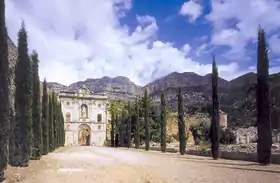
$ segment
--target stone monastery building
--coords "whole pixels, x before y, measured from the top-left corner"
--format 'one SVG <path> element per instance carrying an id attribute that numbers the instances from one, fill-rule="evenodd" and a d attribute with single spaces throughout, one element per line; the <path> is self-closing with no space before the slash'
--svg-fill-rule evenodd
<path id="1" fill-rule="evenodd" d="M 93 145 L 102 146 L 106 138 L 106 126 L 108 122 L 109 113 L 108 110 L 109 105 L 108 103 L 108 99 L 106 95 L 100 95 L 94 94 L 87 88 L 84 86 L 77 91 L 79 92 L 71 92 L 61 91 L 59 95 L 59 99 L 61 102 L 62 111 L 64 116 L 65 125 L 66 133 L 65 141 L 65 145 Z"/>

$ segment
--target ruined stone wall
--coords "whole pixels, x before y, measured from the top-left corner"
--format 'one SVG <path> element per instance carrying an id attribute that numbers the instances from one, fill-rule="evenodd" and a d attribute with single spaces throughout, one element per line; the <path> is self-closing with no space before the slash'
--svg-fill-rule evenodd
<path id="1" fill-rule="evenodd" d="M 9 69 L 9 99 L 10 105 L 14 112 L 14 107 L 15 89 L 15 83 L 14 78 L 15 80 L 15 70 L 17 58 L 17 48 L 16 46 L 8 36 L 7 40 L 8 50 Z"/>

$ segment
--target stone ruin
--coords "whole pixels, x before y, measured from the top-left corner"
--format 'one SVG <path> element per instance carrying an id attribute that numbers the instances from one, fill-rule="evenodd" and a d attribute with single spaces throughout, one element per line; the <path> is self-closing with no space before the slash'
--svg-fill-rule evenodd
<path id="1" fill-rule="evenodd" d="M 236 135 L 236 144 L 243 144 L 256 143 L 257 141 L 258 136 L 257 127 L 251 127 L 247 128 L 240 128 L 232 132 Z M 272 139 L 273 143 L 280 143 L 280 130 L 273 130 L 272 133 Z"/>

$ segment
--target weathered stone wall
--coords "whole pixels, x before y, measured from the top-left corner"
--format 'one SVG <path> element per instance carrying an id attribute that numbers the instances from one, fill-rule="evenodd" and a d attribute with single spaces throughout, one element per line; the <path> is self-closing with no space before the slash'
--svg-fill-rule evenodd
<path id="1" fill-rule="evenodd" d="M 17 48 L 16 46 L 8 36 L 7 40 L 8 50 L 9 69 L 9 97 L 10 105 L 14 112 L 14 107 L 15 89 L 15 80 L 14 82 L 15 76 L 15 70 L 17 58 Z"/>

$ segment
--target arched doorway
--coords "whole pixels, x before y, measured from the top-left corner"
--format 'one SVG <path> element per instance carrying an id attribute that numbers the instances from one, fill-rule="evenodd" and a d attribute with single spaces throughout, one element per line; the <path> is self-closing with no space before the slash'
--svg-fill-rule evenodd
<path id="1" fill-rule="evenodd" d="M 89 146 L 91 142 L 90 143 L 91 135 L 91 129 L 89 125 L 85 124 L 81 124 L 78 129 L 78 144 L 81 146 Z"/>

